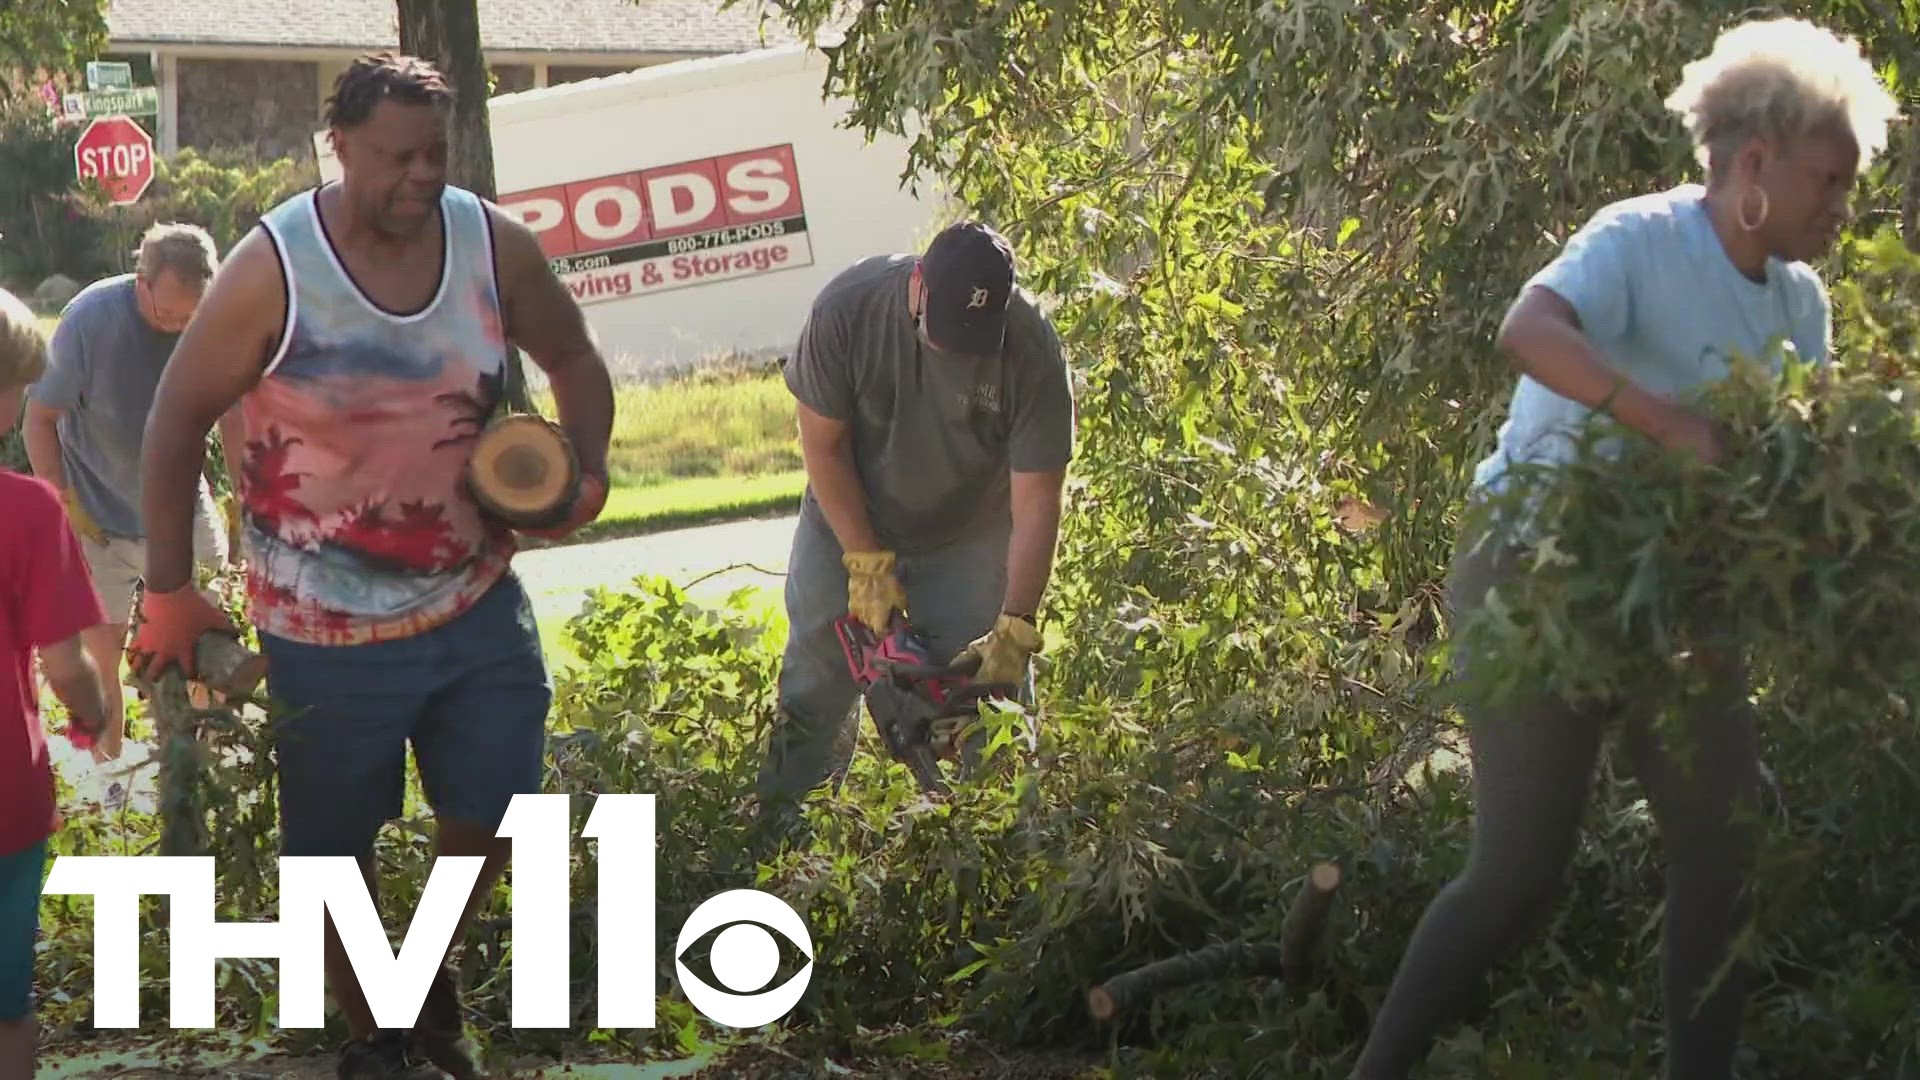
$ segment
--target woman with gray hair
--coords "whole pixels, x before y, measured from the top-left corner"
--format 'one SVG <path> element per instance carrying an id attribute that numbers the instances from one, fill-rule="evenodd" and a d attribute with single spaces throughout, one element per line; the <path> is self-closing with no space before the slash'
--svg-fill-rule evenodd
<path id="1" fill-rule="evenodd" d="M 1684 118 L 1708 180 L 1615 202 L 1595 214 L 1525 286 L 1505 317 L 1497 344 L 1519 370 L 1518 385 L 1495 450 L 1475 469 L 1475 494 L 1501 492 L 1514 465 L 1550 469 L 1573 456 L 1578 429 L 1598 410 L 1665 447 L 1715 461 L 1722 451 L 1711 422 L 1686 404 L 1690 395 L 1726 376 L 1734 352 L 1779 367 L 1784 350 L 1823 364 L 1830 348 L 1830 309 L 1825 289 L 1805 261 L 1824 254 L 1838 237 L 1856 178 L 1882 147 L 1897 107 L 1855 45 L 1804 21 L 1781 19 L 1744 24 L 1720 36 L 1710 56 L 1690 64 L 1666 105 Z M 1355 1080 L 1405 1078 L 1498 959 L 1538 926 L 1557 897 L 1575 843 L 1604 729 L 1619 722 L 1636 777 L 1648 794 L 1668 864 L 1662 974 L 1667 1026 L 1666 1077 L 1703 1080 L 1729 1077 L 1750 978 L 1747 966 L 1728 955 L 1750 911 L 1744 888 L 1758 836 L 1745 814 L 1759 788 L 1759 757 L 1743 672 L 1719 671 L 1715 705 L 1688 718 L 1689 736 L 1713 751 L 1676 762 L 1625 700 L 1610 709 L 1575 708 L 1544 693 L 1528 708 L 1466 706 L 1477 808 L 1466 870 L 1443 889 L 1423 916 L 1353 1074 Z M 1451 570 L 1448 599 L 1456 625 L 1480 605 L 1487 591 L 1523 568 L 1533 523 L 1509 520 L 1463 534 Z"/>

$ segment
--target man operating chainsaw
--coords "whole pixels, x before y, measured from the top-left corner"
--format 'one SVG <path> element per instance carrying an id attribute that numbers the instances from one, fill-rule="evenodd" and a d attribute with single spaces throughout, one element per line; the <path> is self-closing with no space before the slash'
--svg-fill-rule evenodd
<path id="1" fill-rule="evenodd" d="M 1015 279 L 1015 259 L 1007 240 L 985 225 L 965 222 L 943 229 L 924 252 L 863 258 L 831 280 L 815 301 L 784 377 L 797 402 L 799 433 L 809 480 L 792 546 L 785 595 L 791 631 L 778 684 L 779 716 L 757 784 L 762 814 L 785 818 L 809 792 L 845 771 L 857 731 L 862 684 L 855 673 L 872 654 L 923 653 L 982 684 L 1007 685 L 1031 701 L 1030 658 L 1041 646 L 1037 615 L 1052 566 L 1065 472 L 1073 454 L 1075 410 L 1067 367 L 1056 331 Z M 935 745 L 936 754 L 972 759 L 976 746 Z"/>

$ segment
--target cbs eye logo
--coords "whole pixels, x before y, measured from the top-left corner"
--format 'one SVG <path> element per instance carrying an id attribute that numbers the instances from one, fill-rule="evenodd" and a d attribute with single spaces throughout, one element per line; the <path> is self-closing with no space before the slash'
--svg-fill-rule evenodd
<path id="1" fill-rule="evenodd" d="M 794 1008 L 810 984 L 814 958 L 811 938 L 803 921 L 791 907 L 773 895 L 753 889 L 735 889 L 712 896 L 695 909 L 683 925 L 676 944 L 675 965 L 680 984 L 691 1004 L 713 1022 L 736 1028 L 754 1028 L 776 1021 Z M 769 925 L 785 934 L 806 957 L 806 964 L 782 986 L 756 993 L 744 993 L 745 988 L 764 987 L 779 969 L 780 945 L 766 929 Z M 684 959 L 691 945 L 713 929 L 724 926 L 711 945 L 709 961 L 713 976 L 725 989 L 713 988 L 689 970 Z"/>

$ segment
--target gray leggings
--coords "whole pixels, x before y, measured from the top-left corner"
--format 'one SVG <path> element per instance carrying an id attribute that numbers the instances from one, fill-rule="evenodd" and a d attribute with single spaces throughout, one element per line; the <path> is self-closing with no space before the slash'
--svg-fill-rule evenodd
<path id="1" fill-rule="evenodd" d="M 1757 741 L 1742 672 L 1727 672 L 1715 705 L 1690 718 L 1692 740 L 1701 750 L 1676 762 L 1641 716 L 1626 708 L 1579 711 L 1553 700 L 1519 710 L 1466 709 L 1476 807 L 1472 846 L 1466 871 L 1440 891 L 1419 924 L 1353 1074 L 1356 1080 L 1401 1079 L 1426 1055 L 1438 1030 L 1458 1019 L 1460 1005 L 1501 956 L 1537 929 L 1560 890 L 1586 804 L 1604 726 L 1620 720 L 1632 769 L 1648 795 L 1666 858 L 1666 901 L 1662 970 L 1668 1042 L 1665 1075 L 1673 1080 L 1717 1080 L 1729 1077 L 1750 975 L 1737 963 L 1703 1002 L 1698 997 L 1716 977 L 1750 909 L 1745 886 L 1759 837 L 1751 815 L 1732 818 L 1734 804 L 1754 807 L 1760 783 Z M 1515 550 L 1488 544 L 1478 553 L 1463 547 L 1455 559 L 1448 594 L 1456 622 L 1480 603 L 1486 590 L 1514 571 Z"/>

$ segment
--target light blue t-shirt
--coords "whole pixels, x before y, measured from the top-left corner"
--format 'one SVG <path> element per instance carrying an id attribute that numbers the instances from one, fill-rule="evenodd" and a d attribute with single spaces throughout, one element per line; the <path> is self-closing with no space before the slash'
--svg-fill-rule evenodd
<path id="1" fill-rule="evenodd" d="M 1807 264 L 1769 259 L 1765 285 L 1746 277 L 1729 260 L 1707 214 L 1703 186 L 1689 184 L 1616 202 L 1598 212 L 1528 284 L 1548 287 L 1574 307 L 1584 332 L 1611 366 L 1650 392 L 1681 402 L 1727 375 L 1733 350 L 1778 372 L 1778 350 L 1788 345 L 1808 362 L 1825 364 L 1830 352 L 1830 304 L 1825 288 Z M 1508 462 L 1549 466 L 1569 460 L 1577 450 L 1576 436 L 1593 411 L 1524 375 L 1520 378 L 1494 452 L 1476 466 L 1474 491 L 1499 491 Z M 1609 441 L 1600 451 L 1619 450 L 1619 441 Z"/>
<path id="2" fill-rule="evenodd" d="M 31 400 L 64 411 L 58 425 L 61 459 L 66 478 L 85 511 L 108 537 L 144 539 L 141 517 L 141 455 L 146 421 L 162 374 L 180 335 L 157 331 L 139 312 L 133 274 L 110 277 L 86 287 L 68 304 L 49 343 L 45 374 L 27 391 Z M 204 476 L 200 480 L 202 503 L 211 497 Z"/>

